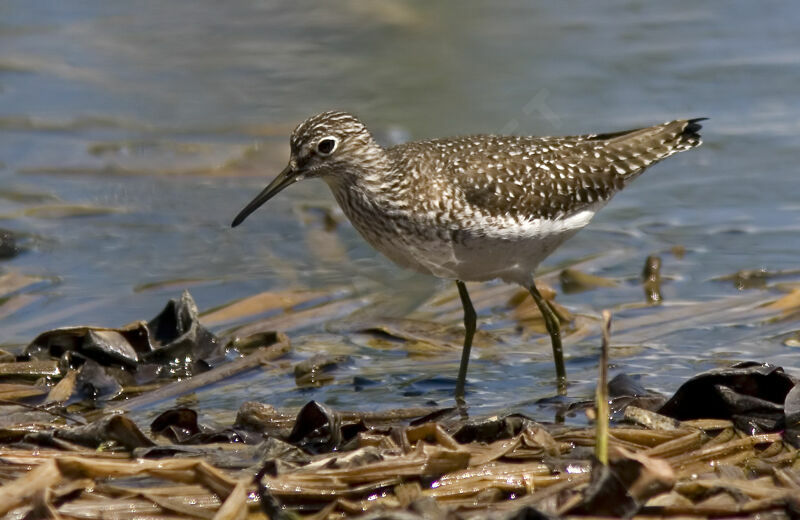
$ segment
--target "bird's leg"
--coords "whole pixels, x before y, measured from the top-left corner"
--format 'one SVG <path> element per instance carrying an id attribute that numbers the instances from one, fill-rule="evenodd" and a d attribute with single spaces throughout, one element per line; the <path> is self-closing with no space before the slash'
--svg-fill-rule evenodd
<path id="1" fill-rule="evenodd" d="M 455 397 L 457 406 L 462 409 L 465 407 L 465 385 L 468 366 L 473 337 L 476 329 L 476 322 L 477 316 L 471 301 L 465 283 L 459 280 L 455 280 L 457 285 L 464 312 L 464 318 L 465 334 L 461 359 L 455 393 Z"/>
<path id="2" fill-rule="evenodd" d="M 543 317 L 546 328 L 550 336 L 551 340 L 556 370 L 558 390 L 559 395 L 566 395 L 566 387 L 567 379 L 560 333 L 560 320 L 555 312 L 548 302 L 544 299 L 538 290 L 534 282 L 531 282 L 529 290 Z"/>

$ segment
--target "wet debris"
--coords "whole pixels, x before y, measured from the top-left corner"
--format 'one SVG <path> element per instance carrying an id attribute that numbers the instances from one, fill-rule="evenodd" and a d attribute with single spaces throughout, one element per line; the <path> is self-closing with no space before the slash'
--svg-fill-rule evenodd
<path id="1" fill-rule="evenodd" d="M 295 308 L 310 306 L 313 302 L 330 298 L 330 292 L 298 290 L 288 290 L 284 291 L 269 291 L 256 294 L 231 302 L 219 307 L 205 311 L 202 315 L 203 322 L 210 325 L 214 325 L 231 322 L 264 314 L 272 314 L 289 311 Z M 252 333 L 246 333 L 241 336 L 252 336 Z M 254 332 L 269 332 L 260 330 Z"/>
<path id="2" fill-rule="evenodd" d="M 561 271 L 559 275 L 559 280 L 563 293 L 577 293 L 603 287 L 614 287 L 618 285 L 616 281 L 612 279 L 589 274 L 573 268 L 569 268 Z"/>
<path id="3" fill-rule="evenodd" d="M 5 229 L 0 228 L 0 260 L 9 259 L 15 257 L 21 253 L 22 249 L 19 243 L 17 235 L 15 232 Z"/>
<path id="4" fill-rule="evenodd" d="M 220 340 L 200 324 L 196 305 L 188 292 L 184 291 L 180 300 L 170 300 L 162 312 L 152 320 L 146 324 L 146 329 L 149 334 L 150 349 L 143 354 L 142 362 L 161 364 L 176 359 L 183 360 L 188 375 L 206 370 L 225 361 L 225 347 Z"/>
<path id="5" fill-rule="evenodd" d="M 12 377 L 19 379 L 37 379 L 43 376 L 57 376 L 61 374 L 61 368 L 56 360 L 33 360 L 29 361 L 23 361 L 4 363 L 0 363 L 0 377 L 6 380 Z"/>
<path id="6" fill-rule="evenodd" d="M 368 344 L 374 348 L 379 348 L 383 346 L 392 346 L 396 343 L 403 342 L 410 354 L 421 355 L 429 355 L 441 352 L 452 351 L 458 351 L 462 349 L 464 331 L 462 327 L 445 325 L 428 321 L 410 319 L 390 318 L 381 318 L 376 324 L 374 319 L 368 324 L 353 323 L 352 328 L 357 331 L 369 334 L 372 338 Z M 490 333 L 480 330 L 476 330 L 475 342 L 482 345 L 491 344 L 497 341 Z"/>
<path id="7" fill-rule="evenodd" d="M 312 401 L 305 406 L 299 412 L 294 426 L 286 440 L 290 443 L 296 445 L 302 445 L 304 451 L 315 454 L 339 450 L 345 442 L 349 440 L 357 433 L 367 429 L 362 423 L 343 424 L 341 416 L 325 405 Z"/>
<path id="8" fill-rule="evenodd" d="M 7 358 L 0 394 L 41 404 L 0 403 L 0 515 L 16 518 L 64 517 L 239 518 L 267 514 L 272 518 L 487 518 L 510 519 L 597 516 L 790 517 L 800 511 L 800 466 L 796 448 L 800 430 L 800 394 L 795 380 L 778 367 L 752 363 L 706 372 L 686 382 L 670 400 L 646 389 L 640 380 L 620 374 L 607 384 L 611 426 L 599 436 L 596 427 L 543 424 L 521 414 L 467 417 L 455 409 L 425 407 L 367 412 L 339 410 L 332 403 L 311 401 L 297 409 L 279 409 L 264 403 L 244 403 L 232 425 L 207 420 L 203 412 L 186 405 L 164 410 L 143 430 L 138 425 L 142 409 L 273 361 L 291 348 L 287 335 L 259 330 L 224 343 L 201 326 L 188 292 L 152 320 L 116 329 L 76 327 L 41 334 L 19 359 Z M 411 320 L 387 320 L 366 333 L 374 339 L 444 349 L 460 349 L 462 333 Z M 310 384 L 324 382 L 328 369 L 347 362 L 347 357 L 322 354 L 292 365 L 284 361 L 284 374 L 293 368 L 299 381 Z M 597 464 L 592 457 L 599 438 L 608 443 L 608 464 Z M 183 374 L 191 376 L 144 392 L 141 384 Z M 162 371 L 169 355 L 152 353 L 160 348 L 184 358 Z M 617 324 L 639 332 L 649 325 L 634 320 Z M 67 404 L 93 402 L 93 411 Z M 263 309 L 264 299 L 241 309 Z M 122 401 L 135 386 L 141 395 Z M 759 305 L 745 312 L 772 313 Z M 505 303 L 500 292 L 485 296 Z"/>
<path id="9" fill-rule="evenodd" d="M 664 431 L 676 430 L 681 427 L 681 422 L 666 416 L 657 413 L 653 411 L 635 406 L 627 406 L 624 411 L 624 420 L 644 427 L 649 429 L 666 430 Z"/>
<path id="10" fill-rule="evenodd" d="M 114 366 L 135 371 L 148 364 L 157 364 L 160 371 L 168 371 L 172 374 L 188 375 L 205 370 L 224 357 L 224 348 L 219 340 L 198 322 L 196 306 L 188 292 L 184 292 L 180 300 L 171 300 L 160 314 L 148 322 L 137 322 L 118 329 L 111 329 L 92 327 L 68 327 L 41 333 L 24 350 L 20 360 L 37 359 L 61 359 L 66 369 L 79 367 L 88 359 L 105 366 Z"/>
<path id="11" fill-rule="evenodd" d="M 751 516 L 766 512 L 793 514 L 800 484 L 797 450 L 779 433 L 751 434 L 736 428 L 732 415 L 726 418 L 678 421 L 647 411 L 650 427 L 613 424 L 608 431 L 609 465 L 593 464 L 591 453 L 596 437 L 594 428 L 541 424 L 523 415 L 464 418 L 448 409 L 413 408 L 372 412 L 341 411 L 313 400 L 298 410 L 279 410 L 267 404 L 245 403 L 233 424 L 203 424 L 197 411 L 187 407 L 168 409 L 151 422 L 148 436 L 128 417 L 117 414 L 104 415 L 85 425 L 38 420 L 19 436 L 5 437 L 0 446 L 0 513 L 23 517 L 47 509 L 60 516 L 101 517 L 125 504 L 125 517 L 214 516 L 238 511 L 235 515 L 257 514 L 260 508 L 277 518 L 296 518 L 298 514 L 324 518 L 560 518 L 566 516 L 610 516 L 627 518 L 634 515 Z M 800 418 L 800 399 L 792 381 L 784 378 L 780 369 L 751 367 L 728 368 L 724 376 L 743 375 L 738 384 L 749 388 L 746 369 L 756 376 L 763 397 L 791 385 L 785 399 L 786 423 Z"/>
<path id="12" fill-rule="evenodd" d="M 660 257 L 656 255 L 649 255 L 646 259 L 642 274 L 642 282 L 646 301 L 650 304 L 662 303 L 663 299 L 661 292 L 661 268 L 662 262 Z"/>
<path id="13" fill-rule="evenodd" d="M 250 369 L 257 368 L 285 354 L 290 348 L 288 337 L 280 332 L 260 332 L 250 336 L 222 341 L 200 323 L 195 303 L 188 292 L 184 292 L 180 299 L 170 300 L 163 310 L 150 321 L 139 321 L 120 328 L 108 328 L 84 326 L 59 328 L 39 334 L 18 356 L 6 355 L 0 363 L 0 397 L 38 402 L 50 406 L 79 404 L 89 408 L 103 407 L 113 400 L 116 409 L 130 411 L 164 399 L 174 398 Z M 26 390 L 14 385 L 32 382 L 37 383 Z M 141 394 L 143 395 L 120 402 L 118 398 Z"/>
<path id="14" fill-rule="evenodd" d="M 650 457 L 641 453 L 633 453 L 623 448 L 618 448 L 608 465 L 595 463 L 591 472 L 591 480 L 583 495 L 576 497 L 577 504 L 562 506 L 561 510 L 565 515 L 604 516 L 622 518 L 631 518 L 640 511 L 649 499 L 672 489 L 676 480 L 675 473 L 667 461 Z"/>
<path id="15" fill-rule="evenodd" d="M 464 334 L 456 327 L 449 327 L 426 321 L 406 319 L 395 319 L 385 318 L 382 323 L 366 325 L 361 331 L 373 335 L 377 338 L 389 341 L 403 341 L 411 343 L 423 344 L 432 348 L 438 347 L 453 350 L 461 348 L 464 339 L 459 340 L 459 336 Z"/>
<path id="16" fill-rule="evenodd" d="M 473 420 L 468 420 L 455 431 L 453 435 L 454 439 L 461 443 L 480 442 L 488 442 L 496 440 L 511 438 L 519 434 L 525 429 L 536 424 L 535 422 L 523 415 L 519 414 L 514 414 L 501 417 L 495 417 Z"/>
<path id="17" fill-rule="evenodd" d="M 294 426 L 296 414 L 283 410 L 278 410 L 273 406 L 268 404 L 249 401 L 244 403 L 238 410 L 236 419 L 234 424 L 251 430 L 263 432 L 265 435 L 277 437 L 287 437 Z"/>
<path id="18" fill-rule="evenodd" d="M 620 373 L 609 381 L 608 386 L 609 401 L 611 417 L 616 420 L 619 420 L 621 416 L 631 406 L 649 410 L 656 410 L 665 403 L 667 397 L 657 392 L 645 388 L 639 381 L 624 373 Z"/>
<path id="19" fill-rule="evenodd" d="M 227 349 L 234 349 L 243 354 L 248 354 L 253 352 L 260 348 L 272 345 L 282 340 L 280 333 L 273 331 L 268 331 L 266 332 L 259 332 L 242 338 L 236 337 L 229 341 L 227 345 Z"/>
<path id="20" fill-rule="evenodd" d="M 14 383 L 0 383 L 0 399 L 7 400 L 11 400 L 24 399 L 29 397 L 40 396 L 48 393 L 47 388 L 28 384 Z"/>
<path id="21" fill-rule="evenodd" d="M 80 446 L 96 449 L 102 447 L 106 449 L 121 449 L 125 451 L 130 451 L 137 448 L 155 446 L 154 442 L 144 435 L 134 422 L 130 419 L 121 415 L 111 415 L 97 420 L 86 425 L 55 428 L 51 430 L 34 432 L 27 435 L 23 438 L 23 442 L 35 444 L 41 446 L 48 446 L 69 451 L 75 451 Z"/>
<path id="22" fill-rule="evenodd" d="M 784 402 L 784 438 L 795 447 L 800 447 L 800 385 L 795 385 L 786 395 Z"/>
<path id="23" fill-rule="evenodd" d="M 111 207 L 104 207 L 86 204 L 80 204 L 53 203 L 45 205 L 29 206 L 19 212 L 22 216 L 43 219 L 58 219 L 83 218 L 109 215 L 122 213 L 122 209 Z"/>
<path id="24" fill-rule="evenodd" d="M 150 430 L 153 435 L 161 435 L 167 437 L 173 442 L 182 443 L 201 432 L 198 423 L 198 415 L 195 410 L 188 408 L 174 408 L 161 413 L 150 425 Z"/>
<path id="25" fill-rule="evenodd" d="M 632 407 L 645 411 L 652 411 L 657 410 L 667 401 L 667 397 L 657 392 L 647 389 L 636 379 L 624 373 L 619 373 L 607 383 L 608 392 L 609 416 L 613 421 L 628 420 L 628 409 Z M 581 411 L 585 411 L 590 420 L 596 420 L 596 399 L 571 401 L 557 397 L 540 401 L 540 404 L 555 408 L 557 415 L 563 416 Z"/>
<path id="26" fill-rule="evenodd" d="M 674 395 L 657 411 L 661 414 L 681 420 L 700 419 L 729 419 L 740 430 L 754 434 L 798 428 L 798 424 L 788 424 L 784 405 L 796 383 L 796 379 L 785 373 L 782 368 L 765 363 L 743 362 L 728 368 L 710 370 L 694 377 L 682 385 Z M 790 413 L 795 411 L 795 393 L 792 397 Z"/>
<path id="27" fill-rule="evenodd" d="M 681 245 L 675 245 L 670 248 L 670 250 L 671 254 L 677 259 L 683 259 L 685 256 L 687 251 L 685 246 Z"/>
<path id="28" fill-rule="evenodd" d="M 50 279 L 28 275 L 12 270 L 0 274 L 0 318 L 5 318 L 14 314 L 27 307 L 38 300 L 44 299 L 43 290 L 54 284 L 54 279 Z M 5 352 L 0 355 L 0 362 L 5 362 L 12 361 L 15 359 L 9 359 Z"/>
<path id="29" fill-rule="evenodd" d="M 192 392 L 204 386 L 213 384 L 238 374 L 264 365 L 286 354 L 290 348 L 289 338 L 284 334 L 276 333 L 274 344 L 260 347 L 249 354 L 192 377 L 171 383 L 119 403 L 114 403 L 117 410 L 131 411 L 143 408 L 157 402 L 178 397 Z"/>
<path id="30" fill-rule="evenodd" d="M 506 303 L 511 309 L 511 314 L 521 329 L 529 328 L 537 333 L 543 334 L 547 334 L 545 323 L 540 310 L 531 297 L 529 292 L 523 289 L 515 291 L 511 297 L 507 299 Z M 552 288 L 542 285 L 537 284 L 537 287 L 544 298 L 556 314 L 561 322 L 562 326 L 562 333 L 567 332 L 575 317 L 564 307 L 554 301 L 556 293 Z"/>
<path id="31" fill-rule="evenodd" d="M 341 222 L 343 216 L 338 206 L 326 204 L 303 204 L 298 209 L 303 222 L 307 224 L 320 224 L 324 231 L 329 233 L 335 231 Z"/>
<path id="32" fill-rule="evenodd" d="M 16 356 L 10 352 L 1 348 L 0 349 L 0 363 L 2 363 L 15 362 L 16 358 Z"/>
<path id="33" fill-rule="evenodd" d="M 173 443 L 183 445 L 197 445 L 217 443 L 230 443 L 257 444 L 263 440 L 263 436 L 256 432 L 234 426 L 224 426 L 200 424 L 198 417 L 198 412 L 190 408 L 181 407 L 169 409 L 163 412 L 150 423 L 150 433 L 156 437 L 162 437 Z"/>
<path id="34" fill-rule="evenodd" d="M 736 289 L 742 290 L 751 289 L 762 289 L 767 287 L 771 279 L 784 277 L 800 275 L 800 270 L 796 269 L 784 270 L 770 270 L 762 268 L 760 269 L 753 269 L 741 270 L 729 275 L 712 278 L 715 281 L 730 281 Z"/>
<path id="35" fill-rule="evenodd" d="M 791 347 L 795 348 L 800 347 L 800 331 L 793 331 L 788 337 L 784 338 L 782 342 L 784 346 Z"/>
<path id="36" fill-rule="evenodd" d="M 298 387 L 314 386 L 320 386 L 332 382 L 334 378 L 330 371 L 339 365 L 348 361 L 350 356 L 340 355 L 315 354 L 311 357 L 294 365 L 294 375 L 296 383 Z"/>
<path id="37" fill-rule="evenodd" d="M 89 359 L 77 370 L 70 398 L 74 400 L 81 400 L 88 399 L 94 401 L 108 401 L 118 396 L 122 393 L 122 386 L 117 378 L 110 374 L 105 367 L 90 359 Z"/>
<path id="38" fill-rule="evenodd" d="M 0 363 L 0 377 L 42 377 L 62 378 L 48 399 L 55 402 L 73 402 L 79 400 L 105 401 L 116 398 L 128 387 L 169 379 L 199 374 L 224 363 L 238 354 L 235 348 L 230 348 L 200 324 L 195 303 L 188 292 L 184 292 L 179 300 L 170 300 L 162 312 L 148 322 L 138 322 L 116 329 L 93 327 L 66 327 L 45 332 L 36 337 L 14 363 Z M 262 342 L 270 340 L 264 336 Z"/>

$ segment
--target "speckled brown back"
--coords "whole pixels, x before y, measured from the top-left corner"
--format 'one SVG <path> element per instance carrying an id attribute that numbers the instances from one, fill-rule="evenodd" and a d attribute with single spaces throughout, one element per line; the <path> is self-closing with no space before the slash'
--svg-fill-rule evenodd
<path id="1" fill-rule="evenodd" d="M 449 197 L 457 196 L 489 215 L 502 216 L 517 214 L 532 218 L 540 217 L 552 219 L 578 212 L 583 208 L 608 199 L 649 166 L 678 152 L 701 145 L 699 119 L 675 121 L 647 128 L 609 134 L 595 134 L 561 137 L 525 137 L 480 135 L 412 142 L 387 149 L 396 169 L 411 177 L 420 198 L 427 192 L 431 197 L 443 190 L 453 190 Z"/>

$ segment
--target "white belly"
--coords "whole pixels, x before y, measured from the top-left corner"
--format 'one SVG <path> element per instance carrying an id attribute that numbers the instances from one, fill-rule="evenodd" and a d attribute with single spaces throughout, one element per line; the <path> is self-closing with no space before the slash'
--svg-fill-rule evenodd
<path id="1" fill-rule="evenodd" d="M 443 240 L 439 237 L 405 236 L 401 233 L 377 236 L 366 229 L 358 229 L 375 248 L 399 265 L 442 278 L 466 281 L 484 281 L 498 278 L 511 283 L 529 286 L 537 266 L 560 245 L 582 228 L 586 226 L 599 208 L 599 204 L 569 217 L 555 220 L 535 219 L 521 223 L 508 219 L 492 219 L 475 227 L 481 231 L 492 230 L 481 236 L 470 230 L 464 230 L 460 240 Z"/>

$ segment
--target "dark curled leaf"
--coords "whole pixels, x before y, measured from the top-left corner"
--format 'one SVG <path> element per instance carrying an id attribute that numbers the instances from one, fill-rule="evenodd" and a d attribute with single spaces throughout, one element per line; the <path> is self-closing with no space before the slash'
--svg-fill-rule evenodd
<path id="1" fill-rule="evenodd" d="M 271 460 L 276 460 L 291 467 L 306 465 L 312 460 L 311 456 L 295 446 L 273 437 L 268 437 L 256 447 L 259 458 L 264 462 Z"/>
<path id="2" fill-rule="evenodd" d="M 593 460 L 591 480 L 579 503 L 567 511 L 566 515 L 584 515 L 629 518 L 634 516 L 650 498 L 672 488 L 675 482 L 675 474 L 667 462 L 649 457 L 645 455 L 632 453 L 620 448 L 612 458 L 607 466 Z"/>
<path id="3" fill-rule="evenodd" d="M 61 371 L 79 367 L 88 359 L 107 367 L 122 368 L 134 376 L 131 382 L 146 384 L 161 377 L 183 377 L 192 376 L 228 361 L 228 348 L 215 336 L 200 324 L 196 306 L 190 294 L 186 290 L 179 300 L 170 300 L 161 313 L 149 322 L 138 322 L 124 327 L 113 329 L 94 327 L 71 327 L 56 329 L 40 334 L 28 345 L 19 357 L 19 361 L 59 359 Z M 280 338 L 277 333 L 260 337 L 261 342 Z"/>
<path id="4" fill-rule="evenodd" d="M 82 399 L 89 399 L 95 401 L 108 401 L 121 394 L 122 387 L 115 377 L 108 374 L 105 368 L 92 360 L 87 360 L 79 369 L 77 375 L 75 388 L 75 392 L 70 400 L 74 401 Z"/>
<path id="5" fill-rule="evenodd" d="M 141 357 L 143 362 L 167 363 L 179 360 L 203 361 L 206 368 L 225 360 L 225 347 L 220 340 L 199 323 L 196 305 L 188 291 L 184 292 L 179 300 L 170 300 L 162 312 L 147 324 L 153 350 Z M 194 364 L 187 371 L 192 372 L 202 366 Z"/>
<path id="6" fill-rule="evenodd" d="M 8 259 L 17 256 L 22 250 L 17 241 L 16 234 L 12 231 L 4 229 L 0 229 L 0 259 Z"/>
<path id="7" fill-rule="evenodd" d="M 166 411 L 159 415 L 151 424 L 151 432 L 155 435 L 163 435 L 173 442 L 179 444 L 241 443 L 246 444 L 259 444 L 263 439 L 263 435 L 235 427 L 219 428 L 214 428 L 202 425 L 198 421 L 198 413 L 190 408 L 175 408 Z"/>
<path id="8" fill-rule="evenodd" d="M 572 515 L 580 515 L 605 516 L 621 518 L 630 518 L 638 511 L 639 506 L 633 498 L 628 494 L 627 489 L 620 477 L 611 467 L 596 462 L 592 470 L 590 483 L 584 494 L 583 500 L 568 512 Z"/>
<path id="9" fill-rule="evenodd" d="M 151 349 L 148 339 L 148 333 L 143 323 L 137 323 L 122 328 L 110 329 L 91 327 L 69 327 L 56 329 L 39 334 L 25 349 L 21 357 L 23 359 L 41 359 L 62 358 L 69 362 L 71 368 L 77 368 L 85 358 L 92 359 L 105 366 L 114 365 L 130 368 L 135 368 L 140 355 L 147 352 Z M 76 363 L 71 363 L 73 357 Z"/>
<path id="10" fill-rule="evenodd" d="M 271 493 L 268 487 L 264 484 L 263 479 L 266 476 L 276 477 L 278 473 L 275 461 L 269 461 L 265 462 L 254 478 L 256 485 L 256 491 L 262 511 L 269 518 L 275 520 L 292 520 L 293 516 L 288 513 L 283 507 L 279 500 Z"/>
<path id="11" fill-rule="evenodd" d="M 800 385 L 797 385 L 789 391 L 784 402 L 785 426 L 784 439 L 796 448 L 800 448 Z"/>
<path id="12" fill-rule="evenodd" d="M 173 408 L 162 413 L 152 421 L 150 426 L 152 435 L 162 435 L 174 442 L 181 443 L 200 432 L 200 428 L 197 419 L 197 412 L 188 408 Z"/>
<path id="13" fill-rule="evenodd" d="M 53 439 L 58 439 L 85 446 L 96 448 L 105 443 L 112 442 L 128 450 L 138 448 L 155 446 L 153 442 L 141 432 L 133 421 L 122 415 L 114 415 L 99 419 L 87 425 L 77 427 L 56 429 L 51 431 L 34 433 L 25 437 L 26 441 L 41 444 L 50 445 L 54 444 Z"/>
<path id="14" fill-rule="evenodd" d="M 505 517 L 505 520 L 556 520 L 556 516 L 545 513 L 529 505 L 523 507 Z"/>
<path id="15" fill-rule="evenodd" d="M 117 364 L 129 368 L 135 368 L 138 363 L 138 355 L 135 349 L 124 335 L 119 332 L 111 330 L 91 330 L 90 328 L 84 338 L 80 349 L 86 356 L 99 362 L 104 365 L 113 364 Z"/>
<path id="16" fill-rule="evenodd" d="M 247 470 L 252 472 L 252 468 L 260 467 L 260 461 L 258 455 L 257 446 L 233 445 L 207 444 L 203 445 L 158 445 L 147 448 L 139 448 L 132 451 L 131 455 L 133 459 L 143 458 L 152 459 L 184 459 L 188 458 L 195 459 L 201 458 L 206 462 L 217 468 L 236 471 Z M 167 465 L 173 462 L 166 461 Z"/>
<path id="17" fill-rule="evenodd" d="M 195 457 L 199 455 L 193 451 L 188 453 L 181 447 L 173 445 L 167 446 L 157 446 L 146 448 L 137 448 L 132 452 L 132 456 L 136 458 L 157 459 L 166 459 L 177 458 L 181 456 L 186 456 Z"/>
<path id="18" fill-rule="evenodd" d="M 682 385 L 671 399 L 660 409 L 659 413 L 681 420 L 708 418 L 732 420 L 739 429 L 752 433 L 775 431 L 784 427 L 784 412 L 783 405 L 788 393 L 795 386 L 795 379 L 783 372 L 782 368 L 767 364 L 744 362 L 728 368 L 711 370 L 694 377 Z"/>
<path id="19" fill-rule="evenodd" d="M 608 382 L 609 405 L 610 419 L 615 422 L 623 420 L 625 415 L 625 410 L 631 406 L 652 411 L 657 409 L 665 403 L 666 397 L 660 394 L 646 389 L 635 379 L 621 372 Z M 566 407 L 571 414 L 578 411 L 594 409 L 596 404 L 594 399 L 577 401 L 569 403 Z M 551 399 L 555 401 L 561 397 Z M 547 402 L 545 399 L 539 402 Z"/>
<path id="20" fill-rule="evenodd" d="M 655 410 L 661 407 L 666 401 L 666 397 L 660 394 L 651 391 L 647 389 L 638 381 L 626 374 L 620 373 L 613 378 L 608 384 L 608 388 L 610 400 L 610 410 L 613 420 L 620 420 L 622 417 L 626 408 L 633 406 L 647 410 Z"/>
<path id="21" fill-rule="evenodd" d="M 59 358 L 66 352 L 78 350 L 83 341 L 87 329 L 83 327 L 71 327 L 69 328 L 57 329 L 42 333 L 35 338 L 24 350 L 21 359 L 36 359 Z"/>
<path id="22" fill-rule="evenodd" d="M 445 422 L 455 417 L 459 417 L 460 413 L 458 407 L 450 407 L 446 408 L 436 409 L 431 412 L 409 422 L 409 426 L 416 426 L 430 422 Z"/>
<path id="23" fill-rule="evenodd" d="M 608 384 L 608 393 L 611 398 L 626 396 L 637 397 L 648 395 L 649 392 L 637 380 L 624 373 L 620 373 L 610 380 Z"/>
<path id="24" fill-rule="evenodd" d="M 513 437 L 530 425 L 536 425 L 534 421 L 522 415 L 514 414 L 499 418 L 495 418 L 467 423 L 457 430 L 453 436 L 456 441 L 463 444 L 473 442 L 492 442 Z"/>
<path id="25" fill-rule="evenodd" d="M 232 443 L 256 445 L 263 440 L 263 435 L 245 430 L 233 428 L 210 429 L 202 427 L 203 431 L 187 439 L 186 443 L 195 444 Z"/>
<path id="26" fill-rule="evenodd" d="M 319 453 L 331 451 L 342 443 L 341 420 L 338 414 L 326 406 L 312 400 L 304 406 L 298 414 L 293 428 L 287 440 L 291 443 L 299 446 L 311 453 Z"/>
<path id="27" fill-rule="evenodd" d="M 361 421 L 356 421 L 348 424 L 344 429 L 340 415 L 326 406 L 312 400 L 302 408 L 298 414 L 293 428 L 287 440 L 291 443 L 303 449 L 309 453 L 321 453 L 339 449 L 346 441 L 355 436 L 358 432 L 366 429 Z"/>
<path id="28" fill-rule="evenodd" d="M 169 370 L 170 375 L 190 376 L 226 361 L 226 346 L 215 336 L 199 323 L 196 304 L 186 290 L 179 300 L 170 300 L 163 310 L 148 323 L 140 322 L 117 329 L 108 329 L 93 327 L 71 327 L 53 330 L 41 334 L 28 345 L 22 355 L 23 359 L 41 359 L 69 357 L 70 367 L 76 367 L 71 362 L 81 363 L 84 358 L 92 359 L 104 366 L 120 366 L 132 371 L 137 371 L 139 367 L 148 367 L 146 372 L 152 372 L 152 365 Z M 153 380 L 152 373 L 136 379 L 148 381 Z"/>

